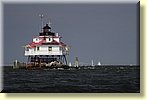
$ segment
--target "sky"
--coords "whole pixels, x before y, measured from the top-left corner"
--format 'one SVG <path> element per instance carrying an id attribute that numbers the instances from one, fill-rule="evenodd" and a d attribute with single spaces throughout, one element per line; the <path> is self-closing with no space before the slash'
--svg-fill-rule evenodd
<path id="1" fill-rule="evenodd" d="M 4 20 L 3 23 L 4 31 L 3 35 L 4 49 L 3 48 L 4 54 L 4 64 L 8 64 L 13 63 L 13 61 L 17 59 L 21 62 L 26 62 L 28 58 L 24 56 L 24 50 L 23 46 L 31 42 L 33 37 L 34 36 L 38 36 L 40 31 L 41 23 L 40 19 L 39 14 L 44 14 L 44 24 L 51 22 L 52 32 L 58 32 L 61 37 L 62 35 L 62 41 L 70 46 L 70 52 L 67 57 L 68 61 L 74 63 L 75 57 L 79 57 L 78 58 L 81 64 L 91 64 L 92 59 L 96 65 L 99 61 L 103 64 L 139 64 L 139 37 L 138 24 L 139 26 L 138 20 L 137 9 L 138 7 L 136 3 L 128 4 L 127 3 L 123 4 L 122 3 L 118 4 L 101 4 L 97 3 L 93 4 L 92 3 L 86 4 L 82 3 L 78 4 L 56 4 L 50 3 L 44 4 L 26 3 L 28 4 L 21 3 L 23 4 L 15 3 L 5 3 L 3 10 L 3 16 Z"/>

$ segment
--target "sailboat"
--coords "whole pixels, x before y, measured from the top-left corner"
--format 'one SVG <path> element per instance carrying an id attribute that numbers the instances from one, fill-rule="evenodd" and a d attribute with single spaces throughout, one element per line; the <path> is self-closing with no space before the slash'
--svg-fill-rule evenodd
<path id="1" fill-rule="evenodd" d="M 100 60 L 97 65 L 100 66 L 101 66 Z"/>
<path id="2" fill-rule="evenodd" d="M 91 62 L 91 66 L 94 66 L 94 63 L 92 59 Z"/>

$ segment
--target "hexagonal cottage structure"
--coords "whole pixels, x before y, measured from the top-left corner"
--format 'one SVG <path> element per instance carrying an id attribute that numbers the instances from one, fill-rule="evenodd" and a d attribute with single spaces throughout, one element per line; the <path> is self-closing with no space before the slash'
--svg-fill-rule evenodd
<path id="1" fill-rule="evenodd" d="M 65 43 L 61 42 L 61 38 L 59 34 L 57 33 L 51 32 L 51 27 L 47 24 L 43 27 L 43 31 L 39 33 L 39 36 L 33 38 L 33 41 L 25 46 L 25 56 L 29 57 L 28 58 L 27 65 L 27 67 L 44 67 L 42 66 L 48 67 L 53 65 L 51 64 L 58 65 L 67 65 L 66 55 L 68 54 L 69 49 L 67 45 Z"/>

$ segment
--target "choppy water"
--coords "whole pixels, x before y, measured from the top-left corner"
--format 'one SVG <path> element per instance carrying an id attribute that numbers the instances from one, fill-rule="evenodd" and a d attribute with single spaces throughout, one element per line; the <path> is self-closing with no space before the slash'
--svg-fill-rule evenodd
<path id="1" fill-rule="evenodd" d="M 44 69 L 39 70 L 35 70 L 17 69 L 12 69 L 12 67 L 4 67 L 4 88 L 2 92 L 6 92 L 7 93 L 12 92 L 16 93 L 17 92 L 22 92 L 20 93 L 27 92 L 36 92 L 63 93 L 117 93 L 121 92 L 126 93 L 139 93 L 140 91 L 140 71 L 139 66 L 112 66 L 104 67 L 100 66 L 102 67 L 98 67 L 95 69 L 90 69 L 70 70 L 42 70 Z"/>

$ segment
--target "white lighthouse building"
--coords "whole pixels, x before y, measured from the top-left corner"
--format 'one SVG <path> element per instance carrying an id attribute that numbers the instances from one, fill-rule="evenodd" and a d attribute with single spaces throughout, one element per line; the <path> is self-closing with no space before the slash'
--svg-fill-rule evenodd
<path id="1" fill-rule="evenodd" d="M 57 33 L 51 32 L 51 28 L 50 25 L 46 24 L 43 28 L 42 32 L 39 33 L 39 36 L 33 38 L 31 43 L 27 44 L 25 47 L 25 53 L 24 55 L 28 57 L 28 61 L 27 62 L 29 67 L 35 66 L 40 67 L 45 66 L 49 66 L 55 62 L 57 63 L 55 64 L 62 64 L 67 65 L 66 55 L 68 54 L 69 49 L 67 45 L 65 43 L 61 42 L 61 36 Z"/>

